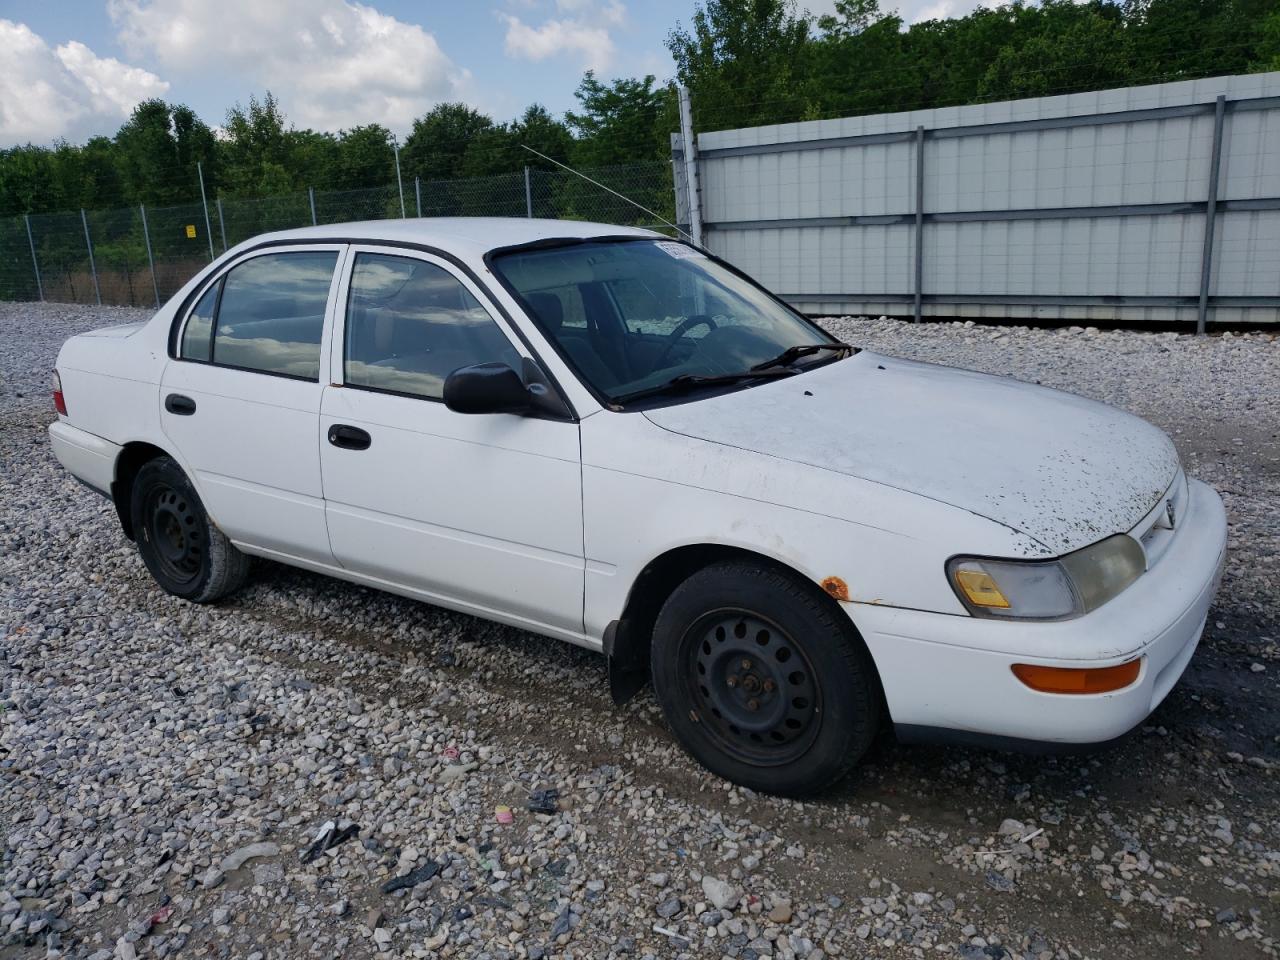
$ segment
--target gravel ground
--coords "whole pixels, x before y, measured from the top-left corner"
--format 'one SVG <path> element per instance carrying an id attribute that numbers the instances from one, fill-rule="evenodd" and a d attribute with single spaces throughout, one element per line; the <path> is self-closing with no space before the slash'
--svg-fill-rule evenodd
<path id="1" fill-rule="evenodd" d="M 700 771 L 675 747 L 647 693 L 619 711 L 609 704 L 601 658 L 563 644 L 269 563 L 257 563 L 249 588 L 221 605 L 200 608 L 162 595 L 119 530 L 108 503 L 66 477 L 49 452 L 47 375 L 62 339 L 82 329 L 144 317 L 124 310 L 0 304 L 0 957 L 518 957 L 881 957 L 1036 958 L 1276 955 L 1280 893 L 1277 677 L 1280 673 L 1280 342 L 1268 335 L 1209 337 L 828 319 L 836 335 L 883 352 L 1010 374 L 1110 401 L 1152 420 L 1174 435 L 1189 470 L 1223 492 L 1231 518 L 1230 565 L 1204 641 L 1188 675 L 1135 738 L 1100 755 L 1055 759 L 878 743 L 867 762 L 838 790 L 811 803 L 784 801 L 733 788 Z M 303 856 L 329 820 L 359 833 L 310 860 Z M 529 812 L 531 791 L 559 790 L 555 813 Z"/>

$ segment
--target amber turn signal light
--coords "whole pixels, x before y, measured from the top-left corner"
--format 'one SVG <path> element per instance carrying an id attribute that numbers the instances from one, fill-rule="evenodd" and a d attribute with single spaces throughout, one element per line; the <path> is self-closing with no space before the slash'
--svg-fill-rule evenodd
<path id="1" fill-rule="evenodd" d="M 1042 692 L 1060 694 L 1092 694 L 1108 692 L 1121 689 L 1130 685 L 1137 679 L 1141 668 L 1141 658 L 1126 663 L 1104 668 L 1065 668 L 1026 664 L 1014 664 L 1011 669 L 1021 682 L 1033 689 Z"/>

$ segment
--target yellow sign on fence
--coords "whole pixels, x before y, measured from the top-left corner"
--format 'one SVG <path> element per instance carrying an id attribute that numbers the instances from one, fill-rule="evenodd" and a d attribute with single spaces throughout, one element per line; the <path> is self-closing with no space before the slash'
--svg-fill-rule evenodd
<path id="1" fill-rule="evenodd" d="M 189 224 L 185 226 L 186 237 L 189 239 L 194 239 L 196 236 L 196 228 L 194 224 Z"/>

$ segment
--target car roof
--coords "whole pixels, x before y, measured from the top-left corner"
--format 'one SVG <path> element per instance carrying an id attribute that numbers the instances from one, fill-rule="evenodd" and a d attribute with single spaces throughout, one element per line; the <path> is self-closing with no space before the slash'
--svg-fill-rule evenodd
<path id="1" fill-rule="evenodd" d="M 648 229 L 580 221 L 509 217 L 449 217 L 392 219 L 329 224 L 275 232 L 254 238 L 253 243 L 284 241 L 313 242 L 328 240 L 411 243 L 432 246 L 457 254 L 479 256 L 493 249 L 550 239 L 615 236 L 659 237 L 663 236 Z"/>

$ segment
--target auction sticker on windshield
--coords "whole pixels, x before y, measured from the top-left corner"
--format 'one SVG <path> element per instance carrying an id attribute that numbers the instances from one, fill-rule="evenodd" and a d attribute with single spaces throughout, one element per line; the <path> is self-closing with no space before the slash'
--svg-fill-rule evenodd
<path id="1" fill-rule="evenodd" d="M 680 243 L 668 241 L 660 241 L 654 245 L 676 259 L 697 258 L 705 258 L 704 254 L 692 247 Z"/>

